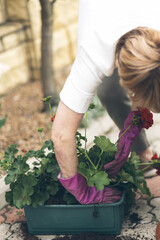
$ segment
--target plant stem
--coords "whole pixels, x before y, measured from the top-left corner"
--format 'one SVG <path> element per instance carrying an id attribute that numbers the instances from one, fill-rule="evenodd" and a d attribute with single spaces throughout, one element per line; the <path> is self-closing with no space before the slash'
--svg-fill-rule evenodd
<path id="1" fill-rule="evenodd" d="M 88 155 L 86 151 L 85 153 L 85 157 L 87 157 L 87 158 L 91 164 L 94 168 L 96 171 L 96 167 L 93 163 L 89 156 Z M 77 147 L 81 152 L 81 149 L 78 145 Z"/>
<path id="2" fill-rule="evenodd" d="M 121 183 L 121 177 L 118 182 L 112 185 L 112 187 L 114 187 L 118 185 L 119 185 L 120 181 Z"/>
<path id="3" fill-rule="evenodd" d="M 120 139 L 130 128 L 133 124 L 132 122 L 128 127 L 119 137 L 115 144 L 116 145 Z"/>
<path id="4" fill-rule="evenodd" d="M 96 169 L 98 169 L 99 164 L 101 160 L 101 155 L 103 154 L 103 150 L 101 150 L 101 151 L 98 162 L 96 166 Z"/>
<path id="5" fill-rule="evenodd" d="M 53 117 L 53 113 L 50 102 L 48 103 L 51 115 L 52 119 Z"/>
<path id="6" fill-rule="evenodd" d="M 144 165 L 152 165 L 152 163 L 151 162 L 148 162 L 144 163 L 140 163 L 136 164 L 139 166 Z"/>
<path id="7" fill-rule="evenodd" d="M 86 151 L 85 155 L 91 164 L 94 168 L 96 170 L 97 170 L 96 166 L 95 166 L 90 158 L 87 153 Z"/>
<path id="8" fill-rule="evenodd" d="M 90 158 L 87 153 L 86 139 L 86 135 L 87 123 L 87 113 L 86 111 L 85 118 L 85 150 L 84 148 L 85 152 L 85 156 L 91 164 L 95 170 L 97 170 L 96 166 L 95 166 Z M 79 147 L 79 146 L 76 147 L 80 150 L 81 150 Z"/>
<path id="9" fill-rule="evenodd" d="M 42 144 L 43 146 L 44 143 L 42 133 L 40 131 L 40 136 Z"/>
<path id="10" fill-rule="evenodd" d="M 144 171 L 143 172 L 149 168 L 151 166 L 148 166 L 146 167 L 140 170 Z"/>
<path id="11" fill-rule="evenodd" d="M 137 164 L 138 166 L 149 165 L 142 169 L 142 171 L 148 170 L 147 169 L 153 164 L 151 162 L 147 162 L 145 163 L 141 163 Z"/>
<path id="12" fill-rule="evenodd" d="M 86 152 L 86 147 L 87 149 L 86 144 L 86 133 L 87 129 L 86 131 L 87 127 L 87 113 L 86 111 L 85 118 L 85 154 Z"/>

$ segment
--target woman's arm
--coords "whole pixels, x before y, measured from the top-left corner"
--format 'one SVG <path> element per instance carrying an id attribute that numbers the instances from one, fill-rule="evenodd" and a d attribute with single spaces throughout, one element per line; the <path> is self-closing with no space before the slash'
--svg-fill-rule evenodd
<path id="1" fill-rule="evenodd" d="M 51 138 L 54 144 L 55 152 L 57 160 L 63 175 L 63 177 L 67 178 L 72 177 L 76 172 L 77 174 L 77 167 L 78 163 L 77 156 L 76 141 L 75 137 L 77 129 L 82 119 L 84 114 L 77 113 L 68 108 L 62 101 L 60 101 L 53 124 Z"/>

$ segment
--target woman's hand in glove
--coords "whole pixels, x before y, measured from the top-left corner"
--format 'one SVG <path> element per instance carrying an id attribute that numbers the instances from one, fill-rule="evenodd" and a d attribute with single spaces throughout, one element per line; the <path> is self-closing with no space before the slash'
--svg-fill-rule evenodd
<path id="1" fill-rule="evenodd" d="M 120 200 L 122 195 L 121 191 L 117 188 L 113 188 L 105 187 L 103 190 L 99 191 L 97 190 L 95 186 L 91 187 L 87 185 L 87 181 L 86 180 L 81 174 L 77 173 L 72 177 L 67 179 L 63 178 L 60 176 L 61 174 L 58 175 L 58 178 L 61 183 L 65 189 L 73 195 L 74 195 L 78 202 L 79 202 L 82 204 L 86 204 L 105 203 L 112 203 L 116 202 Z"/>

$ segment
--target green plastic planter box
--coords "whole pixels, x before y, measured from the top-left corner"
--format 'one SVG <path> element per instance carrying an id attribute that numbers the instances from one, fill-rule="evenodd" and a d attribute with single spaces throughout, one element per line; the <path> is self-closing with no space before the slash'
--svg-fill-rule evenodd
<path id="1" fill-rule="evenodd" d="M 120 201 L 112 204 L 107 204 L 85 205 L 47 205 L 40 207 L 34 208 L 31 206 L 27 206 L 24 208 L 27 221 L 28 229 L 30 234 L 43 235 L 52 235 L 61 234 L 65 235 L 70 234 L 91 233 L 108 234 L 120 234 L 124 215 L 124 194 Z"/>

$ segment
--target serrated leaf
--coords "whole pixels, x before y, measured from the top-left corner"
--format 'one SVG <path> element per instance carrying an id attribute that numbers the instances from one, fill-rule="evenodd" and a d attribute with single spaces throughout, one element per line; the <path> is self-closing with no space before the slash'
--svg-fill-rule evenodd
<path id="1" fill-rule="evenodd" d="M 31 203 L 31 199 L 29 193 L 31 192 L 24 190 L 24 189 L 23 185 L 19 184 L 16 184 L 13 190 L 13 203 L 17 208 L 21 208 L 26 205 L 30 205 Z"/>
<path id="2" fill-rule="evenodd" d="M 49 162 L 49 160 L 46 156 L 44 159 L 43 157 L 41 161 L 42 165 L 47 165 Z"/>
<path id="3" fill-rule="evenodd" d="M 144 180 L 144 182 L 140 184 L 141 183 L 137 183 L 136 185 L 139 190 L 144 194 L 146 194 L 150 196 L 151 195 L 150 191 L 145 182 Z"/>
<path id="4" fill-rule="evenodd" d="M 45 157 L 45 154 L 44 150 L 40 150 L 34 151 L 30 150 L 32 151 L 28 151 L 25 156 L 27 156 L 29 158 L 33 157 L 37 158 L 41 158 Z"/>
<path id="5" fill-rule="evenodd" d="M 32 176 L 31 175 L 27 176 L 25 175 L 21 175 L 17 181 L 14 185 L 13 192 L 13 203 L 17 208 L 21 208 L 26 205 L 31 205 L 31 198 L 30 196 L 34 193 L 33 186 L 35 186 L 37 184 L 37 180 Z"/>
<path id="6" fill-rule="evenodd" d="M 109 139 L 104 136 L 97 137 L 97 135 L 94 140 L 94 142 L 102 151 L 107 152 L 115 152 L 117 151 L 117 147 L 112 143 L 111 142 Z"/>
<path id="7" fill-rule="evenodd" d="M 59 188 L 58 183 L 57 182 L 53 182 L 49 185 L 48 185 L 46 189 L 47 191 L 50 195 L 54 195 L 58 192 Z"/>
<path id="8" fill-rule="evenodd" d="M 140 157 L 134 152 L 132 152 L 130 161 L 135 165 L 138 163 L 140 163 Z"/>
<path id="9" fill-rule="evenodd" d="M 91 166 L 88 170 L 86 163 L 85 162 L 81 162 L 80 164 L 79 162 L 78 168 L 78 172 L 85 177 L 88 182 L 88 179 L 95 174 L 95 170 L 94 169 L 93 170 Z"/>
<path id="10" fill-rule="evenodd" d="M 16 175 L 7 175 L 4 180 L 6 185 L 7 185 L 15 181 L 16 177 Z"/>
<path id="11" fill-rule="evenodd" d="M 52 159 L 52 161 L 55 160 L 55 154 L 53 152 L 49 152 L 47 155 L 47 158 Z"/>
<path id="12" fill-rule="evenodd" d="M 124 181 L 134 183 L 134 180 L 132 176 L 128 173 L 126 173 L 122 168 L 121 171 L 119 174 L 119 175 L 121 179 L 121 181 Z"/>
<path id="13" fill-rule="evenodd" d="M 57 176 L 59 174 L 60 170 L 58 163 L 57 166 L 56 164 L 52 170 L 51 174 L 51 178 L 56 181 L 58 181 Z"/>
<path id="14" fill-rule="evenodd" d="M 27 158 L 25 157 L 21 158 L 23 157 L 20 155 L 18 155 L 16 159 L 15 159 L 13 164 L 12 165 L 14 170 L 16 170 L 15 174 L 21 174 L 27 172 L 29 170 L 29 166 L 26 162 Z"/>
<path id="15" fill-rule="evenodd" d="M 89 149 L 89 153 L 88 154 L 94 165 L 95 164 L 96 166 L 97 161 L 98 161 L 101 154 L 101 149 L 96 145 L 95 145 Z"/>
<path id="16" fill-rule="evenodd" d="M 18 152 L 17 145 L 15 144 L 10 145 L 12 146 L 8 146 L 4 156 L 4 160 L 7 162 L 11 162 L 10 163 L 14 160 L 15 156 L 15 154 Z"/>
<path id="17" fill-rule="evenodd" d="M 5 193 L 5 197 L 6 201 L 7 202 L 11 205 L 9 206 L 13 206 L 13 192 L 11 191 L 9 191 Z"/>
<path id="18" fill-rule="evenodd" d="M 141 176 L 136 176 L 136 181 L 134 182 L 139 182 L 140 183 L 144 181 L 144 176 L 143 175 Z"/>
<path id="19" fill-rule="evenodd" d="M 88 183 L 89 186 L 93 186 L 95 185 L 97 189 L 97 190 L 101 191 L 106 185 L 109 185 L 110 181 L 108 175 L 105 171 L 102 171 L 98 172 L 89 178 L 87 183 Z"/>
<path id="20" fill-rule="evenodd" d="M 54 148 L 52 140 L 48 140 L 46 141 L 45 141 L 41 149 L 44 150 L 45 149 L 52 150 L 54 153 Z"/>
<path id="21" fill-rule="evenodd" d="M 36 191 L 32 197 L 32 206 L 34 207 L 43 206 L 45 203 L 49 198 L 49 194 L 47 192 L 43 192 L 37 191 L 37 193 Z"/>

